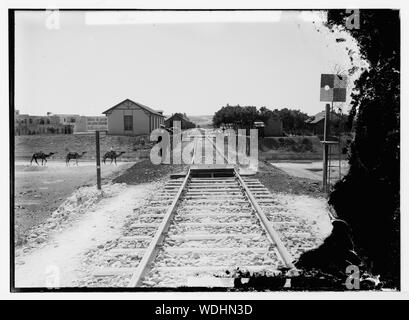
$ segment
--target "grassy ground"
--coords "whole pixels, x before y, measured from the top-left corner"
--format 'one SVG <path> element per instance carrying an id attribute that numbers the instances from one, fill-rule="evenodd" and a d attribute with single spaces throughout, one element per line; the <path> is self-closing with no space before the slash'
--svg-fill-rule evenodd
<path id="1" fill-rule="evenodd" d="M 322 144 L 317 136 L 296 136 L 292 137 L 268 137 L 259 140 L 259 153 L 260 159 L 267 160 L 317 160 L 321 160 L 323 155 L 323 148 Z M 333 158 L 345 158 L 345 155 L 339 155 L 338 147 L 333 147 L 331 153 Z M 341 151 L 346 142 L 344 137 L 341 141 Z"/>
<path id="2" fill-rule="evenodd" d="M 83 158 L 90 160 L 95 159 L 95 137 L 92 133 L 85 135 L 47 135 L 15 136 L 15 158 L 29 160 L 33 153 L 41 151 L 47 153 L 52 152 L 56 153 L 51 159 L 64 159 L 68 152 L 80 152 L 87 151 Z M 297 137 L 272 137 L 260 139 L 259 154 L 260 159 L 265 160 L 318 160 L 322 159 L 322 146 L 317 136 L 299 136 Z M 152 145 L 147 139 L 147 137 L 113 136 L 103 134 L 100 138 L 101 155 L 112 149 L 118 152 L 125 151 L 125 154 L 121 155 L 121 160 L 127 161 L 139 158 L 145 158 L 149 156 L 149 151 Z M 145 142 L 144 146 L 141 142 L 142 138 Z M 336 149 L 333 153 L 337 153 Z"/>
<path id="3" fill-rule="evenodd" d="M 260 158 L 264 160 L 310 160 L 322 158 L 322 146 L 317 136 L 308 136 L 304 137 L 298 136 L 300 137 L 268 137 L 259 140 L 259 150 Z"/>
<path id="4" fill-rule="evenodd" d="M 42 135 L 20 136 L 15 136 L 15 158 L 29 160 L 33 153 L 41 151 L 45 153 L 54 152 L 53 159 L 65 159 L 67 152 L 76 152 L 80 153 L 86 151 L 83 159 L 95 159 L 95 134 L 87 134 L 85 135 Z M 150 149 L 150 144 L 141 145 L 141 139 L 145 139 L 147 143 L 147 137 L 115 136 L 102 134 L 100 137 L 100 148 L 101 156 L 112 148 L 114 151 L 126 151 L 118 160 L 134 160 L 141 156 L 141 154 L 146 153 L 144 150 Z"/>

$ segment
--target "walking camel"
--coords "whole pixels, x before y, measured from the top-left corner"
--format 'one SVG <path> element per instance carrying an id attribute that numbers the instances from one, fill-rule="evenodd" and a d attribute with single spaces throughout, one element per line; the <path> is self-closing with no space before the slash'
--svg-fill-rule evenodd
<path id="1" fill-rule="evenodd" d="M 38 152 L 33 154 L 30 163 L 31 166 L 33 161 L 35 161 L 36 164 L 39 165 L 37 161 L 41 159 L 41 165 L 44 165 L 44 162 L 47 163 L 47 158 L 53 156 L 51 155 L 57 154 L 52 152 L 46 154 L 42 152 Z"/>
<path id="2" fill-rule="evenodd" d="M 108 151 L 110 152 L 106 152 L 103 157 L 103 163 L 105 164 L 106 159 L 109 158 L 111 159 L 111 165 L 114 160 L 115 165 L 117 164 L 116 161 L 116 159 L 120 156 L 126 152 L 121 151 L 120 153 L 116 153 L 115 151 Z"/>
<path id="3" fill-rule="evenodd" d="M 69 152 L 66 157 L 66 165 L 68 166 L 71 159 L 75 159 L 76 163 L 77 167 L 78 165 L 78 159 L 82 158 L 87 152 L 83 152 L 80 154 L 77 152 Z"/>

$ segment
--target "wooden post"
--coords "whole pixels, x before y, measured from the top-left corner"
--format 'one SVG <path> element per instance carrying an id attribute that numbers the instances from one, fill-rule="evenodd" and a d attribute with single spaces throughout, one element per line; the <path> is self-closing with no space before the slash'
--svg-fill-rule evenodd
<path id="1" fill-rule="evenodd" d="M 96 159 L 97 177 L 97 189 L 100 190 L 101 190 L 101 175 L 100 156 L 100 147 L 99 134 L 99 130 L 95 131 L 96 145 Z"/>
<path id="2" fill-rule="evenodd" d="M 325 111 L 324 132 L 323 145 L 324 143 L 323 154 L 323 191 L 327 193 L 327 187 L 328 181 L 327 182 L 328 171 L 327 173 L 328 167 L 328 147 L 327 140 L 330 133 L 329 118 L 330 120 L 330 105 L 326 103 Z"/>

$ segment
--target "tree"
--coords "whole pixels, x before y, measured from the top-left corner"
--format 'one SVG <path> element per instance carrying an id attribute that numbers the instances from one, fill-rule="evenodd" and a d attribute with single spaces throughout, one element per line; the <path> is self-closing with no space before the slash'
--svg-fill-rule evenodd
<path id="1" fill-rule="evenodd" d="M 279 116 L 283 123 L 283 128 L 284 132 L 293 134 L 297 134 L 303 131 L 305 127 L 305 121 L 310 117 L 305 113 L 304 113 L 299 110 L 294 110 L 286 108 L 284 108 L 280 110 L 274 110 L 275 113 Z"/>
<path id="2" fill-rule="evenodd" d="M 224 124 L 228 124 L 232 126 L 235 130 L 240 129 L 248 129 L 252 128 L 253 124 L 259 117 L 258 111 L 256 107 L 250 106 L 242 107 L 238 105 L 236 106 L 231 106 L 227 105 L 216 112 L 213 118 L 213 124 L 216 128 Z"/>
<path id="3" fill-rule="evenodd" d="M 340 113 L 336 113 L 336 115 L 335 117 L 331 117 L 331 125 L 330 123 L 331 129 L 331 133 L 334 135 L 340 135 L 346 132 L 351 130 L 349 130 L 348 121 L 348 115 L 347 115 Z"/>
<path id="4" fill-rule="evenodd" d="M 400 131 L 400 25 L 399 10 L 360 10 L 360 29 L 347 30 L 358 42 L 361 56 L 369 62 L 369 69 L 364 71 L 355 83 L 355 90 L 352 96 L 352 106 L 349 119 L 356 119 L 355 138 L 351 146 L 349 162 L 350 169 L 347 175 L 335 185 L 328 202 L 334 207 L 338 216 L 348 222 L 352 229 L 354 239 L 359 251 L 364 257 L 370 270 L 378 274 L 392 286 L 399 287 L 400 256 L 400 198 L 399 194 L 400 178 Z M 343 10 L 328 10 L 328 26 L 332 31 L 343 27 L 348 14 Z M 356 71 L 350 69 L 350 74 Z"/>
<path id="5" fill-rule="evenodd" d="M 230 124 L 235 130 L 239 128 L 245 129 L 249 129 L 253 127 L 255 121 L 260 121 L 267 122 L 270 117 L 279 117 L 283 122 L 284 131 L 291 133 L 297 133 L 304 130 L 305 120 L 309 118 L 308 115 L 298 110 L 293 110 L 285 108 L 280 110 L 276 109 L 273 111 L 264 106 L 257 110 L 256 106 L 248 106 L 242 107 L 238 105 L 236 106 L 231 106 L 227 104 L 215 113 L 213 120 L 213 124 L 216 128 L 223 124 Z"/>

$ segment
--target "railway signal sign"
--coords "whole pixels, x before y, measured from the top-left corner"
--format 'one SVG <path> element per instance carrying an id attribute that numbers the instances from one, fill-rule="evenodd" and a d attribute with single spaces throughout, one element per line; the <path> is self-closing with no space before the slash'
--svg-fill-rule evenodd
<path id="1" fill-rule="evenodd" d="M 334 74 L 321 74 L 320 101 L 331 102 L 331 108 L 330 104 L 326 104 L 325 111 L 324 133 L 323 146 L 323 191 L 326 192 L 328 191 L 328 179 L 331 167 L 331 160 L 328 167 L 328 162 L 331 146 L 335 144 L 335 142 L 328 139 L 330 135 L 330 128 L 331 114 L 333 107 L 333 102 L 345 102 L 346 98 L 347 76 L 340 75 Z"/>
<path id="2" fill-rule="evenodd" d="M 320 101 L 333 102 L 346 102 L 346 93 L 347 77 L 345 76 L 333 74 L 321 74 Z"/>

